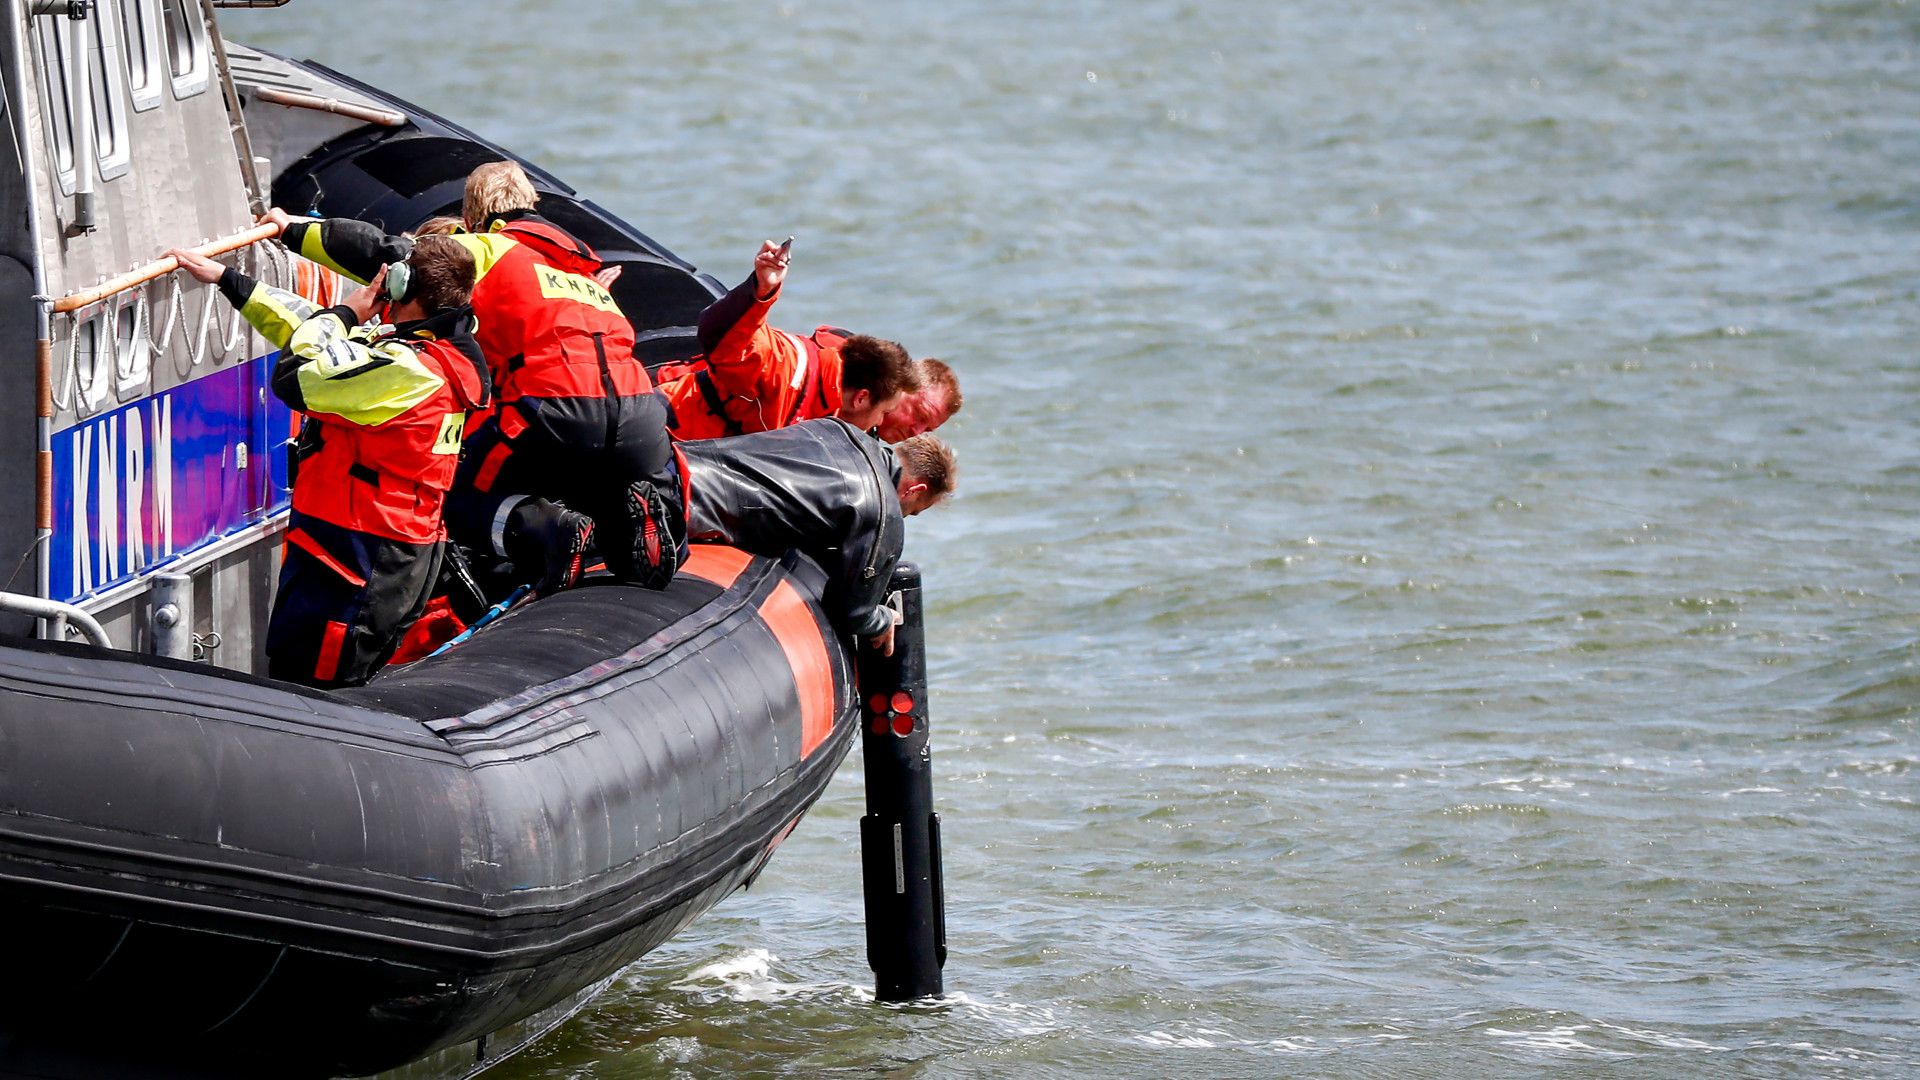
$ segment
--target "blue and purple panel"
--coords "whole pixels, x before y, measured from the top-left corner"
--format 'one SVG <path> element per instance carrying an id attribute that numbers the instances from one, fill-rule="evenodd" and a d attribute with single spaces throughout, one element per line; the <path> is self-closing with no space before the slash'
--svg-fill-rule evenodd
<path id="1" fill-rule="evenodd" d="M 214 372 L 53 434 L 54 510 L 50 596 L 71 601 L 83 599 L 173 561 L 229 533 L 269 518 L 287 507 L 286 447 L 292 429 L 289 409 L 267 390 L 271 354 Z"/>

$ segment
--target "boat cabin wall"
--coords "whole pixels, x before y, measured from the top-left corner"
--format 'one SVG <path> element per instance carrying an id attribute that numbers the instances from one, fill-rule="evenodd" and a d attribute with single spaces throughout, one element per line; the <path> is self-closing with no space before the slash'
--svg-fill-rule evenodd
<path id="1" fill-rule="evenodd" d="M 37 464 L 35 344 L 39 325 L 33 267 L 36 260 L 32 231 L 27 226 L 34 209 L 24 159 L 17 151 L 0 155 L 0 298 L 0 402 L 10 413 L 0 425 L 0 562 L 8 565 L 0 589 L 34 593 L 34 558 Z M 21 107 L 20 52 L 25 40 L 16 28 L 0 35 L 0 72 L 4 72 L 9 144 L 15 147 L 28 110 Z M 20 616 L 0 616 L 0 633 L 18 634 L 30 631 L 32 622 Z"/>
<path id="2" fill-rule="evenodd" d="M 269 348 L 212 288 L 170 273 L 51 319 L 52 538 L 41 548 L 41 582 L 33 589 L 22 574 L 11 588 L 78 603 L 99 617 L 118 648 L 146 644 L 148 575 L 156 571 L 194 574 L 195 632 L 220 647 L 208 657 L 225 667 L 258 669 L 257 628 L 263 627 L 286 502 L 284 454 L 292 419 L 266 389 Z M 25 226 L 0 238 L 0 252 L 24 262 L 38 254 L 46 295 L 70 298 L 158 258 L 169 248 L 192 246 L 243 232 L 254 220 L 211 27 L 198 0 L 95 0 L 88 20 L 29 14 L 30 4 L 11 4 L 7 62 L 27 160 L 16 164 L 0 197 L 25 201 L 37 231 L 37 252 Z M 20 551 L 19 522 L 33 523 L 35 498 L 31 449 L 20 438 L 35 428 L 32 363 L 22 362 L 0 377 L 0 398 L 15 415 L 0 428 L 0 551 Z M 9 290 L 0 343 L 24 360 L 20 311 L 32 329 L 31 279 L 0 265 L 0 284 Z M 291 265 L 277 244 L 258 244 L 223 259 L 266 281 L 292 277 Z M 83 198 L 92 179 L 92 227 L 88 228 Z M 85 98 L 75 94 L 77 64 L 84 67 Z"/>
<path id="3" fill-rule="evenodd" d="M 85 154 L 93 160 L 96 228 L 75 232 L 76 186 L 84 181 L 74 137 L 77 116 L 71 101 L 72 21 L 61 15 L 27 17 L 29 105 L 39 139 L 37 199 L 48 285 L 56 296 L 87 288 L 157 257 L 169 247 L 189 245 L 242 231 L 253 219 L 210 36 L 197 0 L 97 0 L 85 32 L 94 144 Z"/>

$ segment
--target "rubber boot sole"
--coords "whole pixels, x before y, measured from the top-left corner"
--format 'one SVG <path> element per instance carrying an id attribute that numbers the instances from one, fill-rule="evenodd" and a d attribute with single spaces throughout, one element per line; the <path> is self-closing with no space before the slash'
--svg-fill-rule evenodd
<path id="1" fill-rule="evenodd" d="M 625 507 L 632 537 L 631 566 L 616 568 L 616 574 L 645 588 L 657 590 L 666 588 L 677 572 L 679 560 L 677 547 L 670 528 L 670 509 L 665 499 L 649 481 L 638 481 L 629 486 Z"/>

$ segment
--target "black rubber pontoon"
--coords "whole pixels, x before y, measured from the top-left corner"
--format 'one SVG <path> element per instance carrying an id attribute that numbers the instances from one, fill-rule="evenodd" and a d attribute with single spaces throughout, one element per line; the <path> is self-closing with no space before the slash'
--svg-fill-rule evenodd
<path id="1" fill-rule="evenodd" d="M 664 594 L 598 582 L 517 610 L 449 653 L 382 674 L 365 688 L 321 693 L 190 664 L 67 645 L 0 647 L 0 918 L 9 929 L 8 977 L 0 986 L 0 1068 L 37 1076 L 35 1061 L 77 1062 L 119 1046 L 147 1072 L 175 1062 L 192 1075 L 317 1076 L 376 1072 L 454 1047 L 450 1068 L 408 1075 L 462 1075 L 512 1049 L 484 1036 L 580 1002 L 614 973 L 748 880 L 823 788 L 851 745 L 859 718 L 846 656 L 818 608 L 819 570 L 705 547 Z M 136 1075 L 102 1063 L 91 1075 Z"/>

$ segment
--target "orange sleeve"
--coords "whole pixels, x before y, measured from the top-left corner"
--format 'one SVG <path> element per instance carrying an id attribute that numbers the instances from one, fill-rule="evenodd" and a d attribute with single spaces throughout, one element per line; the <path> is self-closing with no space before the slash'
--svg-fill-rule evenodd
<path id="1" fill-rule="evenodd" d="M 756 297 L 735 323 L 728 327 L 708 356 L 709 369 L 715 386 L 724 397 L 760 398 L 762 385 L 781 386 L 779 335 L 767 324 L 768 315 L 780 295 L 777 289 L 772 296 L 762 300 Z"/>

